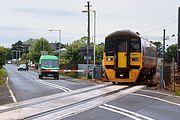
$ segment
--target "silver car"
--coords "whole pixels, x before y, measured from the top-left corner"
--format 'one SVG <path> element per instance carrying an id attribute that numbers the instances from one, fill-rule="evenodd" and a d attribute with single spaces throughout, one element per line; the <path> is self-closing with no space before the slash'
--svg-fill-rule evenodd
<path id="1" fill-rule="evenodd" d="M 18 71 L 24 71 L 22 70 L 27 71 L 27 69 L 26 64 L 22 64 L 18 66 Z"/>

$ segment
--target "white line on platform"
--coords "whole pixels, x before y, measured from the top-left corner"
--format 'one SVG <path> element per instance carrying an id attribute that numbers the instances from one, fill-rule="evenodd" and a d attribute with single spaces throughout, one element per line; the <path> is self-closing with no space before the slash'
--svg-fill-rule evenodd
<path id="1" fill-rule="evenodd" d="M 180 106 L 180 104 L 176 103 L 166 100 L 159 98 L 151 96 L 140 94 L 134 93 L 130 94 L 133 95 L 145 97 L 154 99 L 164 102 L 178 106 Z"/>
<path id="2" fill-rule="evenodd" d="M 6 84 L 11 95 L 14 103 L 18 102 L 17 101 L 17 100 L 14 94 L 10 88 L 8 83 L 9 79 L 7 76 Z"/>

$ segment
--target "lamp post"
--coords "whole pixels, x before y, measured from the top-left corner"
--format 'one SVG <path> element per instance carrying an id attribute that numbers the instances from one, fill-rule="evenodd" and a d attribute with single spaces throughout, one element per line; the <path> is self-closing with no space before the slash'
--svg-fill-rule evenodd
<path id="1" fill-rule="evenodd" d="M 91 11 L 94 13 L 94 68 L 95 66 L 95 53 L 96 41 L 96 11 L 95 10 Z"/>
<path id="2" fill-rule="evenodd" d="M 59 32 L 58 39 L 59 37 L 59 63 L 60 61 L 60 53 L 61 47 L 60 49 L 61 45 L 61 30 L 53 29 L 48 30 L 50 31 L 52 31 L 50 32 L 55 31 Z"/>

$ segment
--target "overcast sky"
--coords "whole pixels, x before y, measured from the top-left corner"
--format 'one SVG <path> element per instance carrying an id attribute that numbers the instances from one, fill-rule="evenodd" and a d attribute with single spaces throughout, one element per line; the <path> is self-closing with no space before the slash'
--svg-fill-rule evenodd
<path id="1" fill-rule="evenodd" d="M 58 32 L 49 32 L 48 29 L 58 29 L 62 30 L 62 43 L 69 43 L 82 37 L 87 35 L 87 13 L 82 13 L 82 10 L 88 10 L 84 6 L 88 2 L 85 0 L 0 0 L 0 46 L 10 47 L 14 43 L 20 40 L 24 41 L 30 38 L 39 38 L 43 37 L 52 42 L 58 41 Z M 143 37 L 147 37 L 149 40 L 158 41 L 162 41 L 163 29 L 166 29 L 167 36 L 171 36 L 173 34 L 177 35 L 178 13 L 178 7 L 180 7 L 180 0 L 90 0 L 90 4 L 92 5 L 91 9 L 96 10 L 97 14 L 97 39 L 96 37 L 97 43 L 104 42 L 104 38 L 109 34 L 115 31 L 123 29 L 129 29 L 136 32 L 137 30 Z M 177 42 L 177 37 L 172 38 L 170 37 L 166 44 L 171 44 Z M 91 29 L 93 29 L 93 12 L 91 18 Z M 93 30 L 91 33 L 93 34 Z"/>

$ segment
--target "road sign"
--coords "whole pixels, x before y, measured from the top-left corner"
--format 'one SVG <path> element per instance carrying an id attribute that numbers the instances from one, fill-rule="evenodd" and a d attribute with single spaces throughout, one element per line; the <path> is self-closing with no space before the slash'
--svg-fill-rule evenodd
<path id="1" fill-rule="evenodd" d="M 88 56 L 88 59 L 87 56 L 84 56 L 84 60 L 90 59 L 89 60 L 91 59 L 91 56 Z"/>
<path id="2" fill-rule="evenodd" d="M 85 56 L 87 56 L 87 48 L 85 47 L 81 47 L 80 50 L 80 55 Z M 90 47 L 89 50 L 89 56 L 93 56 L 93 47 Z"/>

